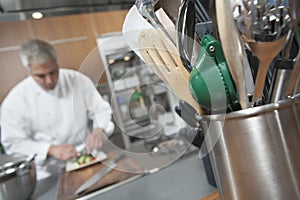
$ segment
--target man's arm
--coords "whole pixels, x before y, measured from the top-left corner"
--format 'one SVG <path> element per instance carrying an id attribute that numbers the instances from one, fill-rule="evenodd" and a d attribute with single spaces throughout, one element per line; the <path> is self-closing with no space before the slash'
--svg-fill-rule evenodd
<path id="1" fill-rule="evenodd" d="M 30 155 L 37 154 L 36 159 L 37 163 L 42 164 L 46 160 L 48 151 L 50 144 L 48 141 L 34 141 L 30 135 L 31 127 L 30 123 L 22 113 L 25 113 L 20 108 L 11 106 L 6 104 L 2 106 L 1 121 L 1 137 L 2 143 L 7 154 L 11 154 L 15 153 L 19 154 Z"/>
<path id="2" fill-rule="evenodd" d="M 30 135 L 29 131 L 33 131 L 29 123 L 28 124 L 24 118 L 20 116 L 16 110 L 4 107 L 2 110 L 1 127 L 2 135 L 1 139 L 6 152 L 6 153 L 11 154 L 13 153 L 30 155 L 31 154 L 37 154 L 36 160 L 39 164 L 43 164 L 48 156 L 52 156 L 58 159 L 63 160 L 68 160 L 73 158 L 79 155 L 79 154 L 73 146 L 67 144 L 57 145 L 52 145 L 50 141 L 45 140 L 35 141 Z M 33 133 L 37 135 L 40 134 L 47 135 L 42 133 Z"/>

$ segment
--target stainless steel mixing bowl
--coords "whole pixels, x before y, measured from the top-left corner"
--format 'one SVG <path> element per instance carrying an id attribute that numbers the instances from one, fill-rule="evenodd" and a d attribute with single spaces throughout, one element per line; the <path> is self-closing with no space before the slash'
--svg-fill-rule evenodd
<path id="1" fill-rule="evenodd" d="M 36 170 L 34 161 L 34 157 L 28 158 L 21 157 L 17 158 L 5 155 L 1 155 L 0 176 L 0 199 L 11 200 L 24 200 L 29 199 L 33 192 L 35 188 L 36 184 Z"/>

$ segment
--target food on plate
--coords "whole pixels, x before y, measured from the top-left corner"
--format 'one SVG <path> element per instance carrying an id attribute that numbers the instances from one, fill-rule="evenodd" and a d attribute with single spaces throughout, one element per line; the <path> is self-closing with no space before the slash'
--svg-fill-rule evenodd
<path id="1" fill-rule="evenodd" d="M 78 157 L 72 160 L 67 161 L 66 164 L 66 170 L 67 172 L 83 168 L 94 164 L 102 161 L 106 159 L 107 157 L 107 155 L 102 151 L 96 151 L 92 153 L 83 152 L 79 157 Z"/>
<path id="2" fill-rule="evenodd" d="M 75 162 L 76 162 L 80 165 L 88 163 L 90 163 L 90 162 L 95 160 L 97 158 L 90 154 L 82 154 L 82 155 L 76 158 Z"/>

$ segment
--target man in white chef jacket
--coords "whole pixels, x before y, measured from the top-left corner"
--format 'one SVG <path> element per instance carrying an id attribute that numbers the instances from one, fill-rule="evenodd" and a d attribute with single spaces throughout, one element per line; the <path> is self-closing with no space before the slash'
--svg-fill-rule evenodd
<path id="1" fill-rule="evenodd" d="M 64 161 L 72 159 L 80 154 L 75 147 L 84 143 L 89 151 L 101 148 L 104 133 L 108 134 L 112 133 L 114 129 L 114 125 L 111 120 L 112 112 L 111 108 L 108 102 L 104 100 L 96 89 L 92 81 L 86 76 L 79 72 L 72 70 L 59 68 L 57 56 L 55 50 L 49 43 L 37 39 L 33 39 L 22 45 L 20 52 L 20 56 L 22 63 L 28 70 L 29 76 L 14 87 L 9 93 L 3 102 L 1 116 L 2 142 L 7 154 L 13 154 L 13 153 L 30 155 L 37 154 L 35 159 L 37 164 L 47 171 L 57 170 Z M 92 121 L 92 129 L 90 126 L 90 121 Z"/>

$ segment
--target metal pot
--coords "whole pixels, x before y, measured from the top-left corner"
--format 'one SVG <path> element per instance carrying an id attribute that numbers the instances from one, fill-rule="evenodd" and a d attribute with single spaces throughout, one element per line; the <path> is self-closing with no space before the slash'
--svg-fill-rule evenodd
<path id="1" fill-rule="evenodd" d="M 0 170 L 0 199 L 19 200 L 24 200 L 29 199 L 33 192 L 35 188 L 36 184 L 36 170 L 34 161 L 35 155 L 28 158 L 24 157 L 14 157 L 6 155 L 1 155 Z"/>

